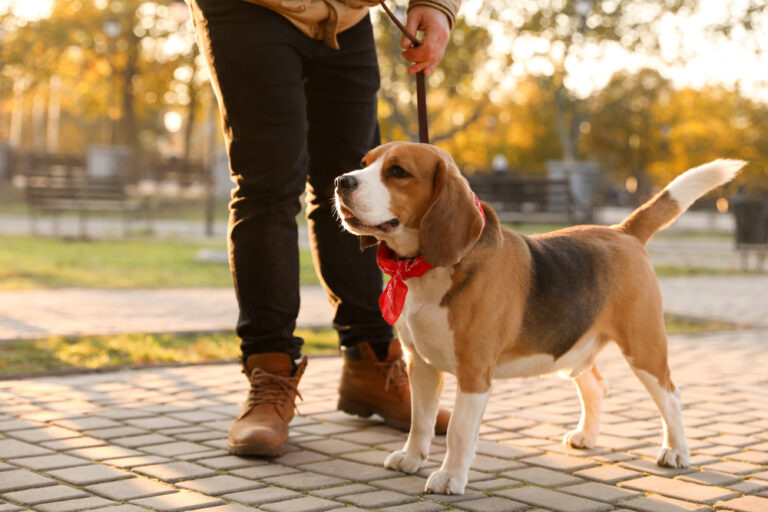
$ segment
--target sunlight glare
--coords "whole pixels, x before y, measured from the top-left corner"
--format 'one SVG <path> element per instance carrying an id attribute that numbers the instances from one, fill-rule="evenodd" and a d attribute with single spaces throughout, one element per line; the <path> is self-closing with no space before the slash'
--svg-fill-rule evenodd
<path id="1" fill-rule="evenodd" d="M 53 6 L 53 0 L 0 0 L 0 12 L 9 12 L 26 19 L 31 20 L 39 19 L 47 17 L 50 13 Z"/>

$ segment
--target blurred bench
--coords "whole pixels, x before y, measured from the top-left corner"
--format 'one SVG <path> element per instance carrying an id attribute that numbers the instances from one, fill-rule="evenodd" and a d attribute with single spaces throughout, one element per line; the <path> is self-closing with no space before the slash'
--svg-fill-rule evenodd
<path id="1" fill-rule="evenodd" d="M 20 156 L 20 160 L 15 162 L 17 173 L 24 177 L 25 185 L 25 199 L 29 209 L 33 232 L 36 232 L 36 219 L 42 215 L 51 216 L 54 222 L 54 234 L 59 235 L 58 214 L 65 212 L 74 212 L 78 214 L 78 229 L 80 238 L 87 238 L 87 222 L 90 212 L 115 212 L 122 215 L 124 232 L 128 233 L 129 217 L 145 209 L 146 204 L 143 199 L 129 195 L 125 179 L 120 175 L 94 176 L 88 174 L 84 157 L 43 153 L 29 153 Z"/>
<path id="2" fill-rule="evenodd" d="M 574 202 L 569 181 L 540 178 L 524 178 L 502 174 L 476 175 L 469 178 L 470 185 L 478 197 L 493 207 L 502 222 L 515 223 L 564 223 L 571 224 L 575 222 Z"/>

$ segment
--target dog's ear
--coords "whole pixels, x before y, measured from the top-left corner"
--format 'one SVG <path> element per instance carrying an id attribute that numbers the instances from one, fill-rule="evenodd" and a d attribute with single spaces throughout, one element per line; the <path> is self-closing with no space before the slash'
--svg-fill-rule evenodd
<path id="1" fill-rule="evenodd" d="M 379 241 L 376 237 L 368 235 L 359 235 L 360 248 L 361 252 L 369 247 L 377 245 Z"/>
<path id="2" fill-rule="evenodd" d="M 482 215 L 475 206 L 475 197 L 468 184 L 451 160 L 441 156 L 438 160 L 434 174 L 434 187 L 430 206 L 421 221 L 419 229 L 419 246 L 421 255 L 433 266 L 450 266 L 459 262 L 473 246 L 481 234 L 483 227 Z"/>

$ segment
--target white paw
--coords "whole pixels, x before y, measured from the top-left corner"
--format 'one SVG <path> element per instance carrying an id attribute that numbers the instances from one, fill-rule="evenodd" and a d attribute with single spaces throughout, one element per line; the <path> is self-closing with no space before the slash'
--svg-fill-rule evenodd
<path id="1" fill-rule="evenodd" d="M 384 467 L 390 469 L 401 471 L 407 473 L 416 473 L 426 459 L 426 456 L 423 457 L 419 455 L 408 454 L 407 452 L 399 450 L 390 454 L 384 462 Z"/>
<path id="2" fill-rule="evenodd" d="M 690 466 L 689 453 L 687 449 L 680 450 L 667 447 L 662 447 L 657 458 L 657 464 L 662 467 L 679 468 L 686 468 Z"/>
<path id="3" fill-rule="evenodd" d="M 595 447 L 597 435 L 592 433 L 589 433 L 583 430 L 574 430 L 564 434 L 563 443 L 572 448 L 590 449 Z"/>
<path id="4" fill-rule="evenodd" d="M 467 483 L 467 475 L 457 475 L 444 470 L 439 470 L 431 474 L 427 481 L 425 488 L 425 493 L 430 493 L 452 495 L 460 495 L 464 494 L 464 490 Z"/>

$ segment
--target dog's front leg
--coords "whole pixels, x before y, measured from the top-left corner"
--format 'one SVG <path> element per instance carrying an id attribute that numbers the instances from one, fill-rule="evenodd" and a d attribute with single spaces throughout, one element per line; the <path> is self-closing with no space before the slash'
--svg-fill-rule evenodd
<path id="1" fill-rule="evenodd" d="M 491 390 L 484 393 L 469 393 L 457 391 L 454 410 L 450 420 L 447 435 L 447 451 L 443 464 L 439 470 L 431 474 L 426 483 L 425 491 L 429 493 L 448 494 L 463 494 L 468 480 L 468 474 L 470 466 L 474 457 L 480 425 Z"/>
<path id="2" fill-rule="evenodd" d="M 416 472 L 428 457 L 431 441 L 434 435 L 435 425 L 439 407 L 439 397 L 442 389 L 443 379 L 443 373 L 429 365 L 411 350 L 409 361 L 408 373 L 411 390 L 411 428 L 406 442 L 402 450 L 396 451 L 390 454 L 385 461 L 384 467 L 410 473 Z"/>

